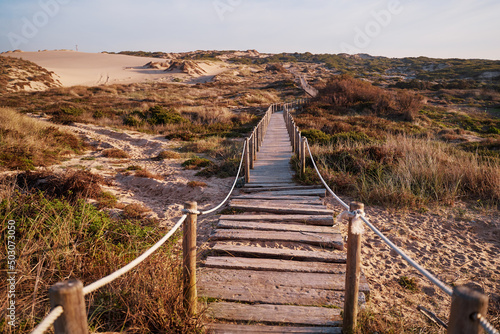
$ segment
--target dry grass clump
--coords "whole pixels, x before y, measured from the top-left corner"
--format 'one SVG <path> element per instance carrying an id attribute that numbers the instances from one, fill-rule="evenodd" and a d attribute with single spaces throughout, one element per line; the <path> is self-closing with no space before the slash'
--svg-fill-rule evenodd
<path id="1" fill-rule="evenodd" d="M 163 177 L 161 175 L 155 174 L 151 172 L 146 169 L 139 169 L 141 170 L 136 170 L 135 174 L 134 174 L 136 177 L 149 178 L 161 180 Z"/>
<path id="2" fill-rule="evenodd" d="M 385 115 L 402 116 L 403 120 L 413 121 L 422 106 L 422 98 L 414 93 L 407 91 L 400 91 L 392 92 L 372 85 L 370 82 L 357 79 L 347 75 L 341 75 L 333 77 L 320 92 L 318 96 L 313 102 L 313 108 L 326 107 L 331 110 L 340 113 L 351 111 L 374 113 L 378 115 Z"/>
<path id="3" fill-rule="evenodd" d="M 134 204 L 129 204 L 124 207 L 123 209 L 123 213 L 122 213 L 125 218 L 136 219 L 140 219 L 147 212 L 151 210 L 149 209 L 144 206 L 139 204 L 133 203 Z"/>
<path id="4" fill-rule="evenodd" d="M 19 169 L 24 170 L 33 169 L 37 166 L 47 166 L 59 162 L 65 154 L 81 153 L 85 148 L 84 143 L 74 135 L 60 130 L 58 128 L 21 114 L 9 108 L 0 108 L 0 169 Z"/>
<path id="5" fill-rule="evenodd" d="M 197 181 L 191 181 L 187 183 L 188 186 L 193 188 L 200 187 L 200 188 L 207 187 L 207 184 L 205 182 Z"/>
<path id="6" fill-rule="evenodd" d="M 50 171 L 38 171 L 34 172 L 30 171 L 25 172 L 18 175 L 16 181 L 19 188 L 31 191 L 42 191 L 47 197 L 65 199 L 73 202 L 83 198 L 88 198 L 99 199 L 102 195 L 101 184 L 109 184 L 109 181 L 101 176 L 85 170 L 69 170 L 64 173 L 54 173 Z"/>
<path id="7" fill-rule="evenodd" d="M 125 159 L 130 157 L 126 152 L 120 149 L 112 148 L 110 149 L 106 149 L 102 151 L 102 154 L 104 157 L 116 159 Z"/>
<path id="8" fill-rule="evenodd" d="M 152 158 L 153 160 L 160 161 L 167 159 L 180 159 L 181 157 L 181 156 L 178 152 L 172 151 L 162 150 L 164 151 L 159 152 L 157 156 Z"/>
<path id="9" fill-rule="evenodd" d="M 29 333 L 50 310 L 47 292 L 51 285 L 69 278 L 77 278 L 87 285 L 122 267 L 142 253 L 165 234 L 168 230 L 144 226 L 128 220 L 114 220 L 82 199 L 71 203 L 65 200 L 48 199 L 41 193 L 11 191 L 0 203 L 0 242 L 6 244 L 8 220 L 16 221 L 17 280 L 16 285 L 16 316 L 19 320 L 15 332 Z M 97 332 L 117 332 L 150 333 L 159 332 L 180 333 L 197 332 L 201 330 L 200 318 L 191 319 L 185 313 L 182 305 L 181 248 L 178 242 L 180 234 L 176 233 L 168 242 L 134 270 L 86 297 L 89 328 Z M 9 333 L 13 328 L 3 320 L 0 324 L 0 332 Z M 1 284 L 0 295 L 6 295 L 7 284 Z"/>
<path id="10" fill-rule="evenodd" d="M 194 157 L 192 158 L 187 160 L 182 163 L 182 167 L 186 169 L 198 169 L 212 165 L 211 161 L 207 159 L 198 157 Z"/>
<path id="11" fill-rule="evenodd" d="M 367 203 L 381 204 L 393 207 L 417 207 L 431 203 L 452 205 L 458 199 L 476 200 L 481 199 L 496 205 L 500 204 L 500 164 L 497 160 L 484 159 L 474 154 L 462 151 L 448 144 L 428 139 L 421 139 L 400 135 L 398 136 L 389 136 L 385 142 L 377 144 L 365 144 L 357 142 L 345 142 L 334 145 L 313 146 L 313 153 L 320 165 L 322 174 L 327 178 L 334 189 L 338 191 L 345 191 Z M 306 182 L 317 182 L 315 172 L 311 170 L 301 179 Z"/>

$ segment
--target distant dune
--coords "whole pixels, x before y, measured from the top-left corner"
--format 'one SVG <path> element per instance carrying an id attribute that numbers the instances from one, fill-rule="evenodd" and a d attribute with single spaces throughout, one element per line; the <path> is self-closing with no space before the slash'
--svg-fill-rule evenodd
<path id="1" fill-rule="evenodd" d="M 145 65 L 149 62 L 158 62 L 159 58 L 152 58 L 103 53 L 88 53 L 69 51 L 43 51 L 39 52 L 12 52 L 3 55 L 28 60 L 50 71 L 53 71 L 63 86 L 73 86 L 77 85 L 92 86 L 104 84 L 129 83 L 143 82 L 147 81 L 170 82 L 177 78 L 189 83 L 191 81 L 198 82 L 202 79 L 207 82 L 215 75 L 225 70 L 225 67 L 204 62 L 199 64 L 205 72 L 203 79 L 194 73 L 186 74 L 187 73 L 166 72 L 161 69 L 151 68 Z"/>

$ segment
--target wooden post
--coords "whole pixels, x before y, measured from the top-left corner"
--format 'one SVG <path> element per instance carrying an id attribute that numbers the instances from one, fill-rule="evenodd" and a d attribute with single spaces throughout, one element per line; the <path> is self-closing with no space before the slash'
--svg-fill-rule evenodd
<path id="1" fill-rule="evenodd" d="M 62 306 L 64 311 L 54 323 L 54 332 L 57 334 L 87 334 L 88 332 L 87 318 L 83 290 L 83 284 L 81 281 L 72 279 L 63 282 L 59 282 L 50 287 L 49 292 L 50 304 L 52 309 L 58 306 Z"/>
<path id="2" fill-rule="evenodd" d="M 253 157 L 254 161 L 256 160 L 257 156 L 257 145 L 256 132 L 254 129 L 253 136 L 253 151 L 254 149 Z"/>
<path id="3" fill-rule="evenodd" d="M 185 310 L 189 316 L 194 316 L 197 309 L 197 299 L 196 276 L 196 247 L 197 217 L 197 213 L 187 213 L 187 217 L 183 224 L 183 286 L 184 298 L 183 302 Z M 185 202 L 184 208 L 193 212 L 197 212 L 197 202 Z"/>
<path id="4" fill-rule="evenodd" d="M 464 286 L 458 286 L 453 289 L 452 301 L 447 332 L 449 334 L 460 334 L 464 333 L 471 334 L 484 333 L 478 320 L 473 320 L 473 315 L 476 313 L 486 316 L 488 305 L 488 296 Z"/>
<path id="5" fill-rule="evenodd" d="M 246 138 L 245 143 L 246 143 L 245 148 L 245 154 L 244 158 L 245 164 L 245 183 L 249 183 L 250 181 L 250 168 L 251 164 L 250 155 L 250 147 L 249 149 L 250 142 L 249 138 Z"/>
<path id="6" fill-rule="evenodd" d="M 249 142 L 249 149 L 250 167 L 252 169 L 254 169 L 254 158 L 255 160 L 254 153 L 254 138 L 252 135 L 251 137 L 248 142 Z"/>
<path id="7" fill-rule="evenodd" d="M 301 145 L 300 163 L 301 165 L 300 169 L 301 171 L 301 176 L 303 176 L 305 175 L 306 167 L 306 138 L 302 136 Z"/>
<path id="8" fill-rule="evenodd" d="M 259 152 L 260 151 L 259 142 L 259 124 L 258 124 L 255 130 L 255 136 L 256 146 L 255 144 L 256 148 L 256 152 Z"/>
<path id="9" fill-rule="evenodd" d="M 358 302 L 360 273 L 361 251 L 361 243 L 362 235 L 357 229 L 353 231 L 352 217 L 348 224 L 347 256 L 346 267 L 345 290 L 344 310 L 343 319 L 343 333 L 352 333 L 357 325 Z M 360 210 L 364 211 L 364 203 L 352 202 L 350 205 L 350 211 Z"/>

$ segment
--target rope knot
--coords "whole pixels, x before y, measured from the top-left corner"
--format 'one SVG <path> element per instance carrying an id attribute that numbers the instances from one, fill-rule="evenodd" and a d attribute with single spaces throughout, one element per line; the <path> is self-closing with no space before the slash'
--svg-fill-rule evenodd
<path id="1" fill-rule="evenodd" d="M 181 212 L 185 214 L 193 214 L 200 215 L 201 213 L 200 211 L 191 209 L 182 209 Z"/>
<path id="2" fill-rule="evenodd" d="M 337 218 L 337 221 L 346 220 L 352 219 L 351 224 L 351 232 L 354 234 L 363 234 L 364 230 L 363 220 L 360 218 L 366 218 L 365 216 L 365 212 L 362 210 L 357 210 L 353 211 L 345 211 L 340 214 Z"/>

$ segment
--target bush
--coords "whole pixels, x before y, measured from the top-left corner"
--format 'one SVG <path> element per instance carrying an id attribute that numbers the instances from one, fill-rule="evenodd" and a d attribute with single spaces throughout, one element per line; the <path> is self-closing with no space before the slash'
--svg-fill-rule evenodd
<path id="1" fill-rule="evenodd" d="M 187 169 L 198 169 L 212 165 L 211 161 L 207 159 L 198 157 L 195 157 L 184 161 L 181 166 Z"/>
<path id="2" fill-rule="evenodd" d="M 129 158 L 129 155 L 124 151 L 120 149 L 112 148 L 114 149 L 109 149 L 103 150 L 102 154 L 103 156 L 108 158 L 125 159 Z"/>
<path id="3" fill-rule="evenodd" d="M 187 121 L 172 108 L 166 110 L 160 106 L 156 106 L 149 109 L 149 114 L 148 123 L 152 125 L 156 125 L 177 124 L 185 122 Z"/>
<path id="4" fill-rule="evenodd" d="M 152 158 L 153 160 L 160 161 L 167 159 L 180 159 L 181 157 L 181 155 L 177 152 L 164 150 L 160 152 L 156 157 Z"/>
<path id="5" fill-rule="evenodd" d="M 305 130 L 301 131 L 302 136 L 306 137 L 307 138 L 310 145 L 317 144 L 327 144 L 331 139 L 331 137 L 323 132 L 323 131 L 315 129 L 307 129 L 309 130 Z"/>

